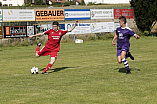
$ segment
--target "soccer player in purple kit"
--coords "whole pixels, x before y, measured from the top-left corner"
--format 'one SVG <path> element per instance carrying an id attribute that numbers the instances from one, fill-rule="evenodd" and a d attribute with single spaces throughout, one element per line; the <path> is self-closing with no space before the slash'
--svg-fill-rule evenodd
<path id="1" fill-rule="evenodd" d="M 129 51 L 130 46 L 130 42 L 129 41 L 131 36 L 133 36 L 137 39 L 139 39 L 139 35 L 135 34 L 134 31 L 133 31 L 128 27 L 126 27 L 126 21 L 127 23 L 126 18 L 125 16 L 121 16 L 120 15 L 119 20 L 120 28 L 119 26 L 116 30 L 116 33 L 112 41 L 112 45 L 115 46 L 114 40 L 115 41 L 117 38 L 117 59 L 118 63 L 122 64 L 121 63 L 123 62 L 125 67 L 127 70 L 126 74 L 131 74 L 131 72 L 127 61 L 126 58 L 129 57 L 133 60 L 134 60 L 134 58 Z"/>

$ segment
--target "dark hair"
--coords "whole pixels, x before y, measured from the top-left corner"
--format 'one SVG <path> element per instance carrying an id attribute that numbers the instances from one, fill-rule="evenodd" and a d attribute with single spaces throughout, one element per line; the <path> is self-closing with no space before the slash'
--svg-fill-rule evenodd
<path id="1" fill-rule="evenodd" d="M 121 16 L 120 15 L 119 20 L 124 21 L 125 25 L 127 21 L 126 22 L 126 17 L 125 16 Z"/>
<path id="2" fill-rule="evenodd" d="M 59 26 L 59 25 L 58 21 L 54 21 L 52 25 L 56 25 Z"/>

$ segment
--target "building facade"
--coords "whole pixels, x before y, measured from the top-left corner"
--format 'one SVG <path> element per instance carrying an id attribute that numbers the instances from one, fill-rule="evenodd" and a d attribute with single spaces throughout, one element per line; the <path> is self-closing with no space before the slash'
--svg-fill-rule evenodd
<path id="1" fill-rule="evenodd" d="M 0 1 L 2 4 L 2 6 L 22 6 L 24 4 L 24 0 L 0 0 Z"/>
<path id="2" fill-rule="evenodd" d="M 1 3 L 2 1 L 2 6 L 20 6 L 24 5 L 24 4 L 29 2 L 30 1 L 31 1 L 32 4 L 36 3 L 35 2 L 35 0 L 4 0 L 0 0 Z M 44 3 L 49 4 L 49 1 L 51 0 L 43 0 Z"/>
<path id="3" fill-rule="evenodd" d="M 60 3 L 67 2 L 67 0 L 49 0 L 53 3 L 53 2 Z M 71 0 L 69 0 L 69 1 L 70 1 Z"/>
<path id="4" fill-rule="evenodd" d="M 97 3 L 108 4 L 129 4 L 131 0 L 84 0 L 85 4 L 87 5 L 88 3 L 92 3 L 99 4 Z M 81 4 L 81 1 L 83 0 L 48 0 L 52 2 L 61 3 L 69 1 L 75 1 L 79 4 Z"/>
<path id="5" fill-rule="evenodd" d="M 32 4 L 36 3 L 35 2 L 35 0 L 28 0 L 24 0 L 24 3 L 29 3 L 27 2 L 31 1 Z M 50 0 L 44 0 L 42 1 L 46 4 L 50 4 L 49 3 Z"/>
<path id="6" fill-rule="evenodd" d="M 96 4 L 100 3 L 105 4 L 129 4 L 131 0 L 84 0 L 85 4 L 88 5 L 86 4 L 93 2 L 91 3 L 96 3 Z"/>
<path id="7" fill-rule="evenodd" d="M 96 4 L 100 3 L 105 4 L 126 4 L 130 3 L 130 0 L 84 0 L 85 4 L 88 5 L 86 4 L 93 2 L 91 3 L 96 3 Z M 2 6 L 21 6 L 25 4 L 25 3 L 29 3 L 27 2 L 31 0 L 5 0 L 0 0 L 1 3 L 2 1 Z M 52 2 L 61 3 L 69 1 L 75 1 L 79 3 L 80 5 L 81 1 L 82 0 L 42 0 L 45 2 L 43 3 L 50 4 L 49 2 L 54 3 Z M 35 0 L 32 0 L 31 1 L 32 4 L 36 3 L 35 2 Z"/>

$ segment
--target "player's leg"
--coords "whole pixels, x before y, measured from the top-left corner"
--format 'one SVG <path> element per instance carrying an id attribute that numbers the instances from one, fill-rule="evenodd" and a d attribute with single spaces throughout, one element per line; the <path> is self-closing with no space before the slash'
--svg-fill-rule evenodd
<path id="1" fill-rule="evenodd" d="M 49 53 L 51 58 L 51 60 L 45 69 L 42 73 L 43 74 L 47 74 L 46 71 L 48 71 L 52 66 L 55 62 L 57 58 L 57 51 L 53 51 Z"/>
<path id="2" fill-rule="evenodd" d="M 131 52 L 129 52 L 130 44 L 129 44 L 125 47 L 125 49 L 127 49 L 127 52 L 126 52 L 126 59 L 127 57 L 130 57 L 130 59 L 134 60 L 134 57 L 132 55 Z M 124 48 L 124 47 L 123 48 Z"/>
<path id="3" fill-rule="evenodd" d="M 119 64 L 123 63 L 121 61 L 121 47 L 117 47 L 117 60 Z"/>
<path id="4" fill-rule="evenodd" d="M 127 69 L 127 73 L 125 74 L 131 74 L 129 66 L 127 61 L 125 57 L 126 56 L 126 52 L 124 51 L 122 51 L 121 54 L 121 59 L 124 64 L 125 68 Z"/>
<path id="5" fill-rule="evenodd" d="M 127 52 L 126 57 L 130 57 L 130 59 L 134 60 L 134 58 L 131 53 L 132 52 Z"/>
<path id="6" fill-rule="evenodd" d="M 121 56 L 117 56 L 117 60 L 120 65 L 122 62 L 121 60 Z"/>
<path id="7" fill-rule="evenodd" d="M 55 63 L 56 59 L 55 57 L 51 57 L 51 60 L 47 66 L 42 73 L 43 74 L 47 74 L 46 71 L 47 71 L 51 68 L 54 63 Z"/>
<path id="8" fill-rule="evenodd" d="M 38 52 L 39 54 L 40 50 L 41 43 L 37 43 L 37 47 L 35 51 L 35 56 L 38 57 L 39 57 Z"/>

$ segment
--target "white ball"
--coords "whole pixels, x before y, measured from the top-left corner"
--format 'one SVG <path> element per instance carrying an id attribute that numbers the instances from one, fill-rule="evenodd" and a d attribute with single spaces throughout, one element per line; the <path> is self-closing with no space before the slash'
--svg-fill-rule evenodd
<path id="1" fill-rule="evenodd" d="M 38 68 L 36 67 L 32 67 L 31 69 L 31 73 L 34 74 L 38 74 Z"/>

